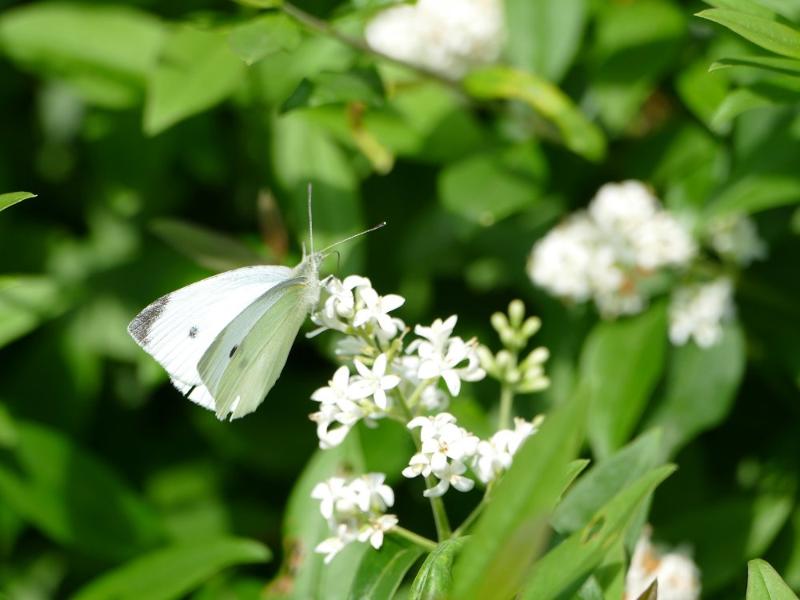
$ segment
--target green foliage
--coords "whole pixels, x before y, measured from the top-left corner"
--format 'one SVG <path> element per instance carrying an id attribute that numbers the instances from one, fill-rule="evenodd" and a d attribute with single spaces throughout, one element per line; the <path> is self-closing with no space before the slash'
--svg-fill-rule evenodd
<path id="1" fill-rule="evenodd" d="M 800 293 L 800 6 L 791 0 L 708 0 L 709 7 L 678 1 L 505 0 L 506 39 L 500 59 L 456 78 L 387 60 L 364 47 L 364 26 L 387 0 L 309 0 L 298 7 L 278 0 L 90 2 L 6 2 L 0 16 L 1 190 L 37 190 L 0 194 L 0 598 L 22 598 L 412 598 L 622 598 L 632 549 L 646 522 L 656 542 L 689 550 L 701 573 L 703 599 L 742 598 L 750 600 L 795 598 L 800 588 L 800 506 L 797 498 Z M 152 299 L 213 273 L 252 264 L 295 264 L 308 240 L 306 201 L 312 183 L 316 249 L 387 220 L 387 228 L 336 249 L 321 267 L 324 274 L 369 276 L 379 292 L 403 294 L 406 303 L 394 313 L 411 328 L 457 313 L 457 334 L 492 347 L 490 316 L 518 297 L 543 325 L 535 340 L 550 351 L 542 374 L 551 384 L 542 394 L 495 376 L 513 396 L 512 416 L 546 415 L 540 431 L 526 441 L 501 479 L 463 494 L 452 489 L 441 499 L 456 533 L 439 540 L 421 485 L 399 474 L 416 449 L 404 421 L 359 424 L 336 449 L 318 450 L 309 397 L 336 369 L 335 333 L 299 339 L 269 400 L 240 423 L 221 423 L 174 391 L 165 373 L 126 335 L 128 321 Z M 638 315 L 605 321 L 589 304 L 562 303 L 531 283 L 524 270 L 534 244 L 588 202 L 600 184 L 638 178 L 690 229 L 701 246 L 696 264 L 655 281 L 650 307 Z M 320 480 L 386 472 L 401 526 L 424 538 L 389 531 L 380 551 L 352 542 L 327 565 L 315 547 L 332 534 L 311 491 Z M 685 279 L 709 280 L 722 274 L 734 281 L 736 310 L 711 348 L 670 343 L 668 290 Z M 492 379 L 465 385 L 447 410 L 484 441 L 498 431 L 500 386 Z M 747 266 L 720 259 L 708 243 L 720 217 L 751 217 L 769 253 Z M 513 373 L 522 355 L 495 371 Z M 641 599 L 657 598 L 655 584 Z"/>

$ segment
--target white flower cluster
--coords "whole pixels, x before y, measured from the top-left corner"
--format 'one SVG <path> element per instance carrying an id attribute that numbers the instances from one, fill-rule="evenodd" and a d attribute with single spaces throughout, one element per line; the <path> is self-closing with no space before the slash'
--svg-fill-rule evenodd
<path id="1" fill-rule="evenodd" d="M 531 422 L 516 418 L 514 430 L 500 430 L 488 440 L 482 440 L 457 424 L 456 419 L 452 414 L 444 412 L 431 417 L 417 417 L 408 423 L 408 429 L 420 429 L 421 449 L 411 459 L 402 473 L 407 478 L 434 476 L 439 482 L 422 492 L 425 497 L 439 497 L 446 493 L 451 486 L 464 493 L 474 488 L 474 480 L 465 475 L 469 466 L 480 481 L 487 485 L 511 466 L 513 456 L 526 438 L 536 433 L 543 418 L 539 416 Z"/>
<path id="2" fill-rule="evenodd" d="M 429 69 L 452 79 L 458 79 L 474 67 L 495 62 L 499 58 L 505 38 L 502 0 L 419 0 L 414 4 L 403 4 L 384 10 L 368 23 L 365 34 L 368 45 L 375 50 L 398 60 Z"/>
<path id="3" fill-rule="evenodd" d="M 701 591 L 700 572 L 690 557 L 680 552 L 661 553 L 651 544 L 651 529 L 647 526 L 637 542 L 625 580 L 625 600 L 634 600 L 647 590 L 654 580 L 658 579 L 658 600 L 699 600 Z"/>
<path id="4" fill-rule="evenodd" d="M 684 345 L 692 338 L 699 347 L 707 348 L 717 343 L 723 334 L 722 324 L 734 314 L 733 287 L 729 279 L 724 277 L 708 283 L 685 285 L 677 288 L 672 294 L 669 310 L 670 321 L 669 336 L 672 343 L 676 345 Z"/>
<path id="5" fill-rule="evenodd" d="M 749 218 L 734 214 L 717 217 L 709 223 L 708 233 L 709 243 L 713 250 L 723 259 L 745 266 L 750 265 L 753 261 L 767 258 L 767 247 L 765 243 L 760 237 L 754 222 Z"/>
<path id="6" fill-rule="evenodd" d="M 325 555 L 325 564 L 329 563 L 345 546 L 353 542 L 369 542 L 371 546 L 377 549 L 381 547 L 385 533 L 397 525 L 398 521 L 396 516 L 384 512 L 394 504 L 394 494 L 392 489 L 384 483 L 385 475 L 376 473 L 369 473 L 353 479 L 347 480 L 341 477 L 333 477 L 324 482 L 318 484 L 312 489 L 311 497 L 320 501 L 320 512 L 327 521 L 334 535 L 322 541 L 316 547 L 314 551 Z"/>
<path id="7" fill-rule="evenodd" d="M 640 312 L 647 305 L 648 297 L 642 282 L 662 269 L 685 267 L 696 255 L 696 246 L 687 228 L 671 214 L 661 208 L 657 199 L 645 185 L 637 181 L 626 182 L 604 185 L 592 200 L 587 211 L 579 211 L 549 233 L 533 247 L 528 266 L 528 273 L 533 282 L 561 297 L 578 302 L 593 299 L 599 310 L 606 318 Z"/>

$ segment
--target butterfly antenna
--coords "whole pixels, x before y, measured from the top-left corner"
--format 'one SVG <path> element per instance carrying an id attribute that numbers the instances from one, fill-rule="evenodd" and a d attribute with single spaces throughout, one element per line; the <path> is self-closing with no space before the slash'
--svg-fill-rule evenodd
<path id="1" fill-rule="evenodd" d="M 312 184 L 310 181 L 308 184 L 308 191 L 307 202 L 308 214 L 309 236 L 310 254 L 314 256 L 313 231 L 313 225 L 312 202 Z"/>
<path id="2" fill-rule="evenodd" d="M 334 247 L 377 230 L 387 225 L 386 221 L 384 221 L 368 229 L 355 234 L 348 237 L 342 240 L 336 242 L 330 245 L 321 251 L 320 254 L 327 255 L 330 249 Z"/>

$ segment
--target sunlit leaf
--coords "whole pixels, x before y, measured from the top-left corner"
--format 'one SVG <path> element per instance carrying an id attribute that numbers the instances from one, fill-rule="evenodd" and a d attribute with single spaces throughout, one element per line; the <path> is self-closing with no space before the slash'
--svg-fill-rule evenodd
<path id="1" fill-rule="evenodd" d="M 212 107 L 227 98 L 240 83 L 245 67 L 228 46 L 224 34 L 211 31 L 203 31 L 181 26 L 168 39 L 157 66 L 149 78 L 148 82 L 143 124 L 145 132 L 150 135 L 155 135 L 184 119 Z"/>
<path id="2" fill-rule="evenodd" d="M 585 117 L 564 92 L 544 79 L 533 74 L 508 67 L 497 66 L 474 71 L 467 76 L 463 83 L 467 92 L 476 98 L 484 100 L 503 99 L 520 101 L 525 103 L 556 126 L 563 142 L 569 149 L 590 160 L 599 160 L 605 155 L 605 139 L 600 129 Z"/>
<path id="3" fill-rule="evenodd" d="M 548 532 L 547 517 L 569 480 L 576 474 L 575 467 L 570 468 L 570 462 L 575 456 L 581 444 L 586 407 L 586 398 L 578 396 L 549 416 L 538 433 L 530 437 L 516 454 L 514 463 L 492 493 L 492 501 L 477 522 L 474 531 L 455 564 L 453 597 L 461 599 L 496 597 L 511 597 L 519 588 L 534 558 L 542 551 Z"/>
<path id="4" fill-rule="evenodd" d="M 235 565 L 267 562 L 272 555 L 265 546 L 253 540 L 229 538 L 222 538 L 164 548 L 138 558 L 101 576 L 74 595 L 75 600 L 105 600 L 112 598 L 119 600 L 134 600 L 145 598 L 152 600 L 170 600 L 182 597 L 218 572 Z"/>
<path id="5" fill-rule="evenodd" d="M 717 23 L 733 31 L 758 46 L 789 58 L 800 59 L 800 31 L 778 22 L 762 17 L 733 10 L 713 8 L 698 12 L 697 16 Z"/>
<path id="6" fill-rule="evenodd" d="M 752 560 L 748 563 L 748 579 L 746 596 L 746 600 L 797 600 L 797 597 L 776 571 L 765 561 L 760 559 Z"/>
<path id="7" fill-rule="evenodd" d="M 37 196 L 29 192 L 12 192 L 10 193 L 0 194 L 0 212 L 18 203 L 30 198 L 34 198 Z"/>
<path id="8" fill-rule="evenodd" d="M 442 541 L 427 557 L 417 573 L 410 590 L 410 600 L 447 600 L 450 596 L 453 583 L 452 567 L 457 553 L 461 550 L 465 542 L 465 537 Z"/>

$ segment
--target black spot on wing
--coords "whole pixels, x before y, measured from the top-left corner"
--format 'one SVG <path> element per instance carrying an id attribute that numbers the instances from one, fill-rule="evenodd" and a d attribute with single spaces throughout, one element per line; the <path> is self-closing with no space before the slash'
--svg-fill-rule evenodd
<path id="1" fill-rule="evenodd" d="M 189 337 L 193 339 L 197 337 L 198 331 L 198 327 L 196 326 L 192 326 L 189 331 Z"/>
<path id="2" fill-rule="evenodd" d="M 170 299 L 170 295 L 168 294 L 156 300 L 138 314 L 131 323 L 128 328 L 130 333 L 136 341 L 143 345 L 147 345 L 150 332 L 155 322 L 159 319 Z"/>
<path id="3" fill-rule="evenodd" d="M 229 358 L 232 358 L 236 352 L 239 347 L 238 345 L 234 345 L 231 349 L 229 353 Z"/>
<path id="4" fill-rule="evenodd" d="M 193 385 L 184 395 L 185 398 L 189 398 L 192 393 L 197 387 L 197 385 Z"/>

